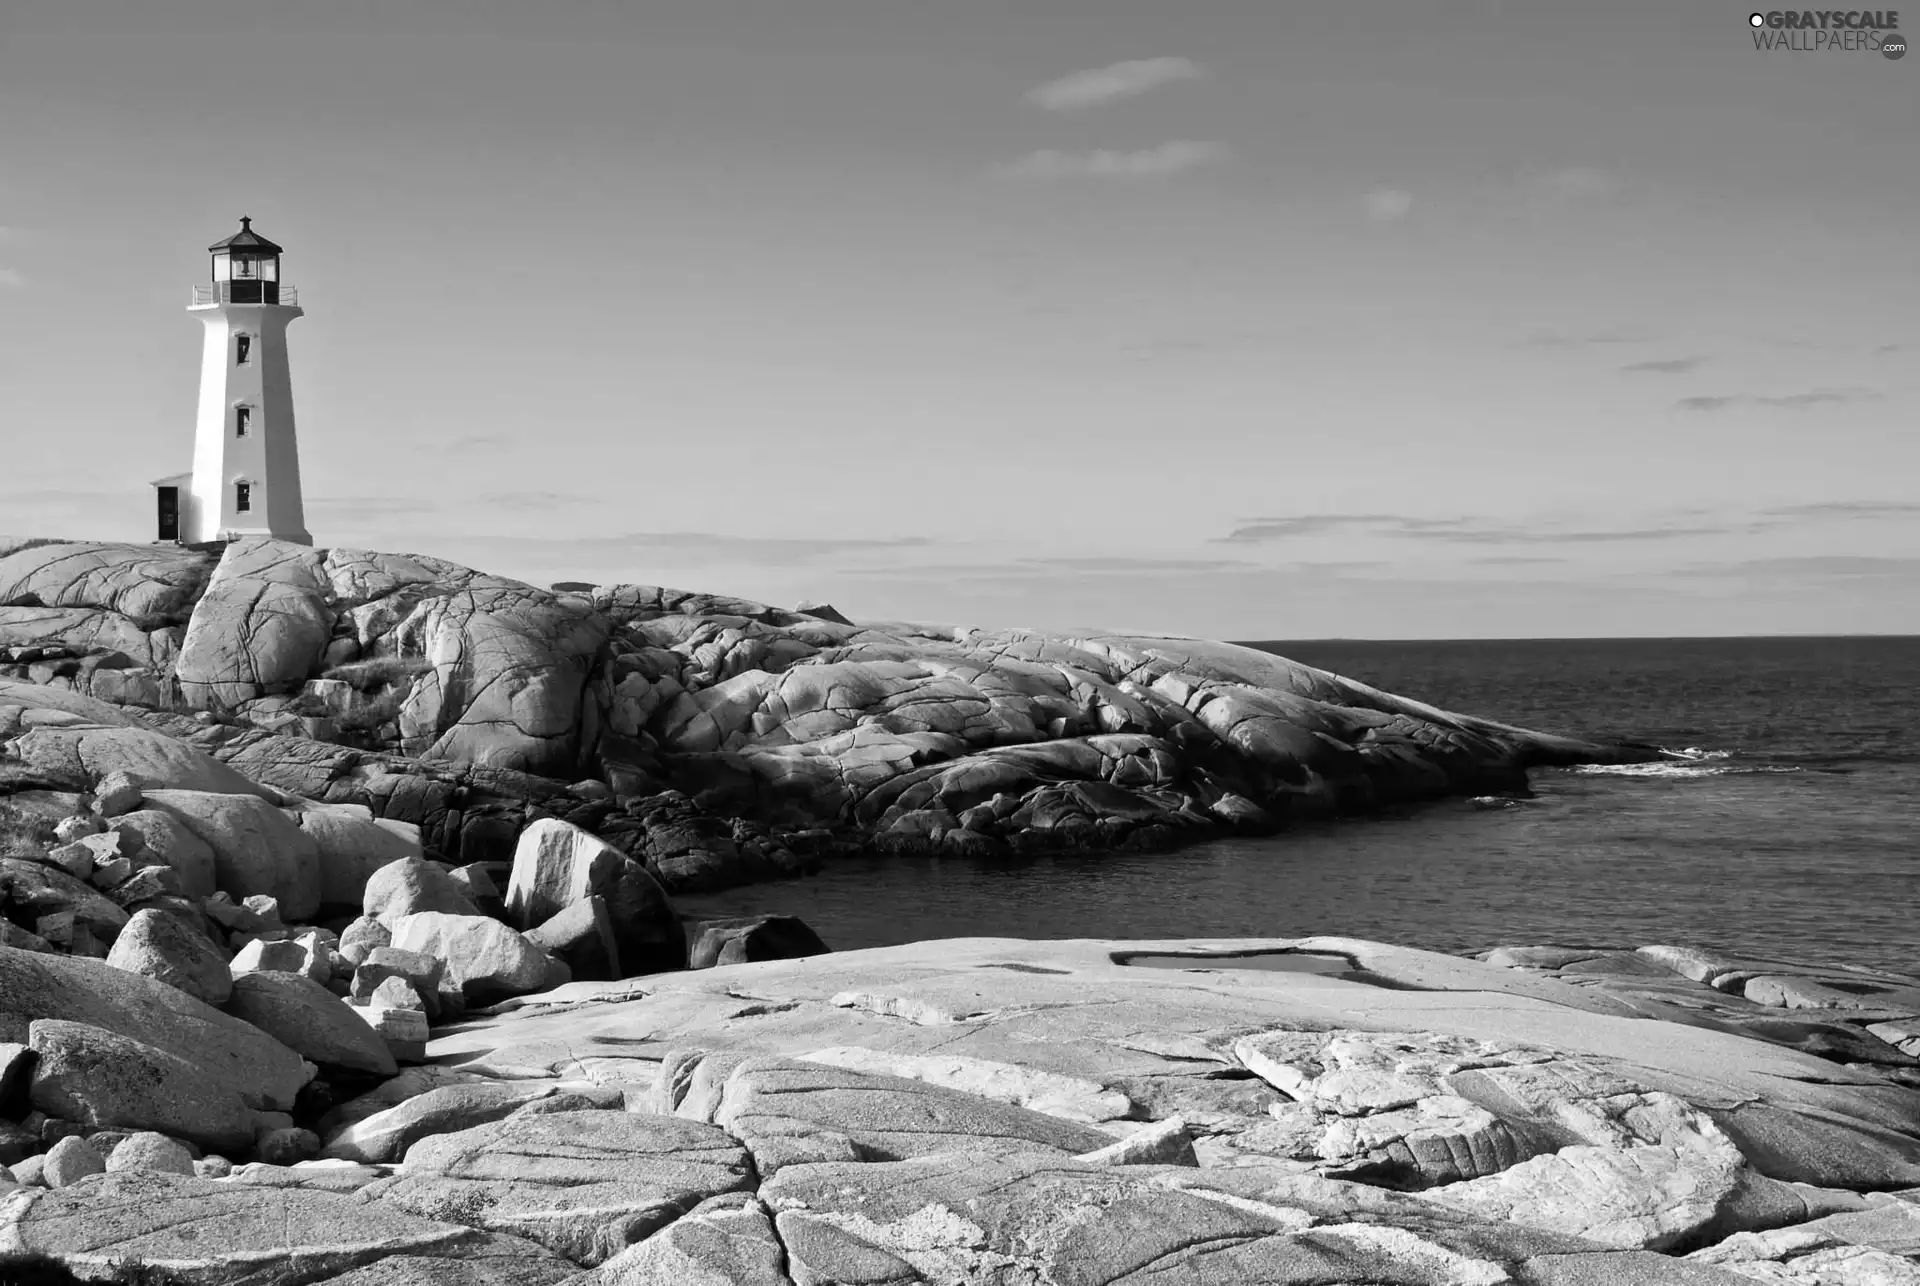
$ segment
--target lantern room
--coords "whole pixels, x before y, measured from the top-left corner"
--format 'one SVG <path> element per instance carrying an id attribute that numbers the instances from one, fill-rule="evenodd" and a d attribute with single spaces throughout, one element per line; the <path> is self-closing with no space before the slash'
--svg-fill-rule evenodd
<path id="1" fill-rule="evenodd" d="M 209 246 L 211 263 L 212 303 L 281 304 L 279 273 L 282 248 L 252 230 L 250 217 L 242 216 L 240 231 Z"/>

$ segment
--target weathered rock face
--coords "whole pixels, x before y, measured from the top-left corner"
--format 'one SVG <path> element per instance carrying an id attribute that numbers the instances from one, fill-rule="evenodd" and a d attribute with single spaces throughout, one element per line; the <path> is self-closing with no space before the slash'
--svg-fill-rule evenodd
<path id="1" fill-rule="evenodd" d="M 313 1067 L 282 1044 L 248 1024 L 212 1008 L 172 986 L 111 967 L 104 962 L 0 948 L 0 1040 L 25 1041 L 34 1022 L 44 1019 L 72 1020 L 153 1047 L 196 1068 L 198 1080 L 234 1090 L 252 1107 L 285 1111 L 313 1074 Z"/>
<path id="2" fill-rule="evenodd" d="M 111 826 L 142 852 L 169 867 L 179 879 L 182 894 L 197 900 L 215 892 L 217 887 L 217 860 L 213 849 L 175 815 L 152 809 L 142 808 L 114 817 Z"/>
<path id="3" fill-rule="evenodd" d="M 711 1196 L 750 1188 L 750 1168 L 743 1147 L 723 1130 L 678 1118 L 595 1111 L 571 1111 L 522 1116 L 416 1142 L 408 1152 L 405 1175 L 367 1188 L 365 1197 L 397 1208 L 536 1240 L 580 1264 L 595 1266 L 656 1231 Z"/>
<path id="4" fill-rule="evenodd" d="M 191 1280 L 255 1283 L 295 1280 L 349 1281 L 348 1273 L 395 1261 L 418 1276 L 367 1276 L 359 1281 L 394 1286 L 405 1282 L 478 1283 L 502 1278 L 461 1275 L 462 1266 L 525 1260 L 552 1266 L 552 1275 L 524 1278 L 543 1285 L 573 1268 L 536 1244 L 418 1218 L 390 1208 L 358 1202 L 351 1197 L 293 1187 L 274 1187 L 152 1173 L 122 1172 L 61 1192 L 31 1194 L 9 1213 L 13 1240 L 21 1249 L 55 1254 L 76 1267 L 103 1273 L 124 1259 L 161 1264 Z"/>
<path id="5" fill-rule="evenodd" d="M 175 668 L 182 695 L 198 709 L 229 708 L 261 696 L 297 689 L 318 665 L 333 627 L 329 588 L 322 571 L 323 555 L 306 547 L 263 538 L 247 538 L 229 544 L 194 610 Z"/>
<path id="6" fill-rule="evenodd" d="M 193 1062 L 107 1030 L 78 1023 L 41 1019 L 30 1025 L 29 1044 L 37 1056 L 29 1092 L 34 1106 L 50 1115 L 92 1126 L 151 1130 L 191 1140 L 213 1149 L 242 1149 L 253 1143 L 255 1115 L 236 1089 L 211 1079 Z"/>
<path id="7" fill-rule="evenodd" d="M 682 967 L 686 951 L 684 930 L 663 889 L 642 865 L 588 832 L 555 818 L 534 821 L 521 835 L 506 893 L 506 911 L 524 929 L 534 929 L 569 907 L 598 896 L 605 905 L 614 940 L 614 958 L 627 973 L 650 973 Z"/>
<path id="8" fill-rule="evenodd" d="M 419 827 L 407 822 L 376 820 L 367 806 L 352 804 L 302 803 L 292 814 L 297 825 L 315 842 L 320 870 L 320 896 L 322 905 L 362 905 L 368 880 L 374 873 L 393 862 L 422 856 Z"/>

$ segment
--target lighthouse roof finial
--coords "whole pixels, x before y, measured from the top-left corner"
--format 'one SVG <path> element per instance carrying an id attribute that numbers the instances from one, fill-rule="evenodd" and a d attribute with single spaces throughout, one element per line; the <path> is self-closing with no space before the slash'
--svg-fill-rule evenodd
<path id="1" fill-rule="evenodd" d="M 250 217 L 243 215 L 241 219 L 241 230 L 209 246 L 209 251 L 234 250 L 245 250 L 270 254 L 281 254 L 283 249 L 252 230 Z"/>

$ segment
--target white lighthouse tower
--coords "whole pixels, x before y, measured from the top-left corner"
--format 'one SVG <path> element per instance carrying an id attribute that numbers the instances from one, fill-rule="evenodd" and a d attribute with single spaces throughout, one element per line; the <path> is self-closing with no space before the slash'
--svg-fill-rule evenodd
<path id="1" fill-rule="evenodd" d="M 280 282 L 280 247 L 252 230 L 250 218 L 242 217 L 238 232 L 212 245 L 210 283 L 195 286 L 189 310 L 203 322 L 205 330 L 193 473 L 156 481 L 159 538 L 193 545 L 258 534 L 307 545 L 313 542 L 305 526 L 286 338 L 287 324 L 304 315 L 293 288 Z"/>

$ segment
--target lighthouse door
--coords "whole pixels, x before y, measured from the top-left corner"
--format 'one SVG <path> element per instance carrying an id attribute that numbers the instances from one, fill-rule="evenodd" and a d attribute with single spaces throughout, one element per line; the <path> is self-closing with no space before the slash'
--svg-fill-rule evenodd
<path id="1" fill-rule="evenodd" d="M 175 486 L 162 486 L 157 488 L 158 518 L 158 539 L 162 541 L 177 541 L 179 537 L 179 489 Z"/>

